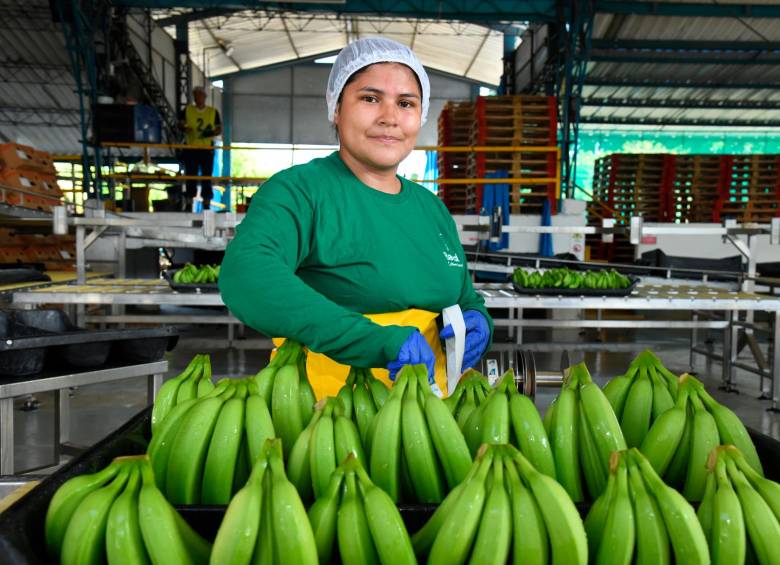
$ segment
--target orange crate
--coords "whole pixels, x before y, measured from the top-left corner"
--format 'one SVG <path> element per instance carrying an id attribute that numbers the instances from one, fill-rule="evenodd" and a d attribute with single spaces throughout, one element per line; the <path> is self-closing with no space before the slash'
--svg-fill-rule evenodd
<path id="1" fill-rule="evenodd" d="M 38 151 L 31 147 L 13 143 L 8 143 L 4 144 L 0 144 L 0 170 L 15 169 L 36 171 L 45 174 L 56 175 L 51 156 L 47 153 Z"/>
<path id="2" fill-rule="evenodd" d="M 62 194 L 54 176 L 40 174 L 30 171 L 24 171 L 13 169 L 7 169 L 0 172 L 0 184 L 4 184 L 8 187 L 55 198 L 59 198 Z"/>

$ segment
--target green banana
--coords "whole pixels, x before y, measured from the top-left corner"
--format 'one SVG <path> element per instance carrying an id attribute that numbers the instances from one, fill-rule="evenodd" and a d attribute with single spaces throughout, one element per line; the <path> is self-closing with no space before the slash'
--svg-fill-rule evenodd
<path id="1" fill-rule="evenodd" d="M 264 495 L 261 470 L 266 470 L 259 465 L 258 473 L 252 473 L 246 484 L 238 491 L 229 504 L 216 536 L 210 558 L 210 564 L 217 565 L 228 563 L 234 565 L 243 565 L 251 563 L 255 547 L 259 534 L 261 519 L 261 512 Z"/>
<path id="2" fill-rule="evenodd" d="M 618 453 L 613 459 L 611 466 L 616 467 L 616 488 L 608 512 L 596 560 L 597 565 L 630 565 L 634 554 L 636 539 L 636 532 L 635 517 L 628 486 L 628 469 L 623 457 Z"/>
<path id="3" fill-rule="evenodd" d="M 755 447 L 745 426 L 736 414 L 727 407 L 719 403 L 706 392 L 703 386 L 697 388 L 697 394 L 715 420 L 720 437 L 720 443 L 733 445 L 737 447 L 754 470 L 763 477 L 763 469 Z"/>
<path id="4" fill-rule="evenodd" d="M 671 560 L 671 554 L 669 538 L 661 512 L 655 500 L 648 492 L 643 481 L 641 471 L 633 462 L 629 462 L 628 470 L 631 496 L 634 510 L 636 527 L 636 565 L 668 565 Z"/>
<path id="5" fill-rule="evenodd" d="M 361 437 L 364 442 L 372 421 L 376 415 L 376 408 L 368 390 L 363 383 L 363 379 L 360 379 L 353 392 L 353 400 L 354 418 L 358 428 Z"/>
<path id="6" fill-rule="evenodd" d="M 443 524 L 450 515 L 464 489 L 466 484 L 475 472 L 479 465 L 473 465 L 469 475 L 464 481 L 453 489 L 444 500 L 436 509 L 431 517 L 423 526 L 413 534 L 411 539 L 415 554 L 422 556 L 427 554 L 430 550 Z"/>
<path id="7" fill-rule="evenodd" d="M 336 450 L 334 432 L 333 412 L 334 404 L 328 400 L 323 409 L 322 414 L 313 430 L 309 446 L 309 458 L 312 486 L 314 497 L 318 498 L 327 488 L 331 476 L 337 467 L 336 458 Z"/>
<path id="8" fill-rule="evenodd" d="M 580 409 L 579 416 L 578 437 L 579 441 L 581 467 L 586 486 L 592 500 L 596 500 L 601 495 L 605 488 L 608 480 L 609 473 L 606 465 L 597 447 L 583 409 Z"/>
<path id="9" fill-rule="evenodd" d="M 649 492 L 656 499 L 669 535 L 676 563 L 683 563 L 693 565 L 705 565 L 711 562 L 706 538 L 694 510 L 681 494 L 664 483 L 647 460 L 635 447 L 629 451 L 630 455 L 638 466 Z"/>
<path id="10" fill-rule="evenodd" d="M 477 533 L 486 495 L 486 481 L 487 475 L 493 463 L 493 451 L 486 451 L 479 461 L 479 468 L 475 475 L 469 480 L 463 483 L 463 488 L 444 519 L 432 544 L 427 562 L 430 565 L 447 565 L 464 563 L 468 557 L 472 542 Z"/>
<path id="11" fill-rule="evenodd" d="M 340 466 L 333 474 L 327 489 L 314 503 L 309 509 L 308 515 L 315 538 L 320 564 L 330 563 L 333 553 L 334 544 L 336 540 L 338 510 L 340 505 L 342 487 L 344 480 L 344 472 Z"/>
<path id="12" fill-rule="evenodd" d="M 555 407 L 555 415 L 551 424 L 550 437 L 555 465 L 557 479 L 569 494 L 573 501 L 580 502 L 584 499 L 581 483 L 578 442 L 578 428 L 579 424 L 577 394 L 573 388 L 565 386 L 559 395 Z"/>
<path id="13" fill-rule="evenodd" d="M 297 367 L 291 364 L 282 366 L 275 376 L 272 394 L 271 411 L 275 430 L 278 436 L 282 441 L 282 445 L 285 457 L 287 457 L 295 441 L 304 428 L 303 417 L 301 413 L 299 398 L 300 390 L 300 379 Z"/>
<path id="14" fill-rule="evenodd" d="M 340 463 L 344 461 L 350 453 L 354 455 L 363 467 L 367 465 L 367 461 L 363 451 L 360 435 L 353 421 L 346 417 L 339 415 L 334 420 L 335 456 L 336 463 Z"/>
<path id="15" fill-rule="evenodd" d="M 344 492 L 342 498 L 341 504 L 338 510 L 337 525 L 337 534 L 341 559 L 343 565 L 368 565 L 380 562 L 367 522 L 366 513 L 358 492 L 356 477 L 354 472 L 348 472 L 345 476 Z"/>
<path id="16" fill-rule="evenodd" d="M 550 477 L 537 471 L 531 464 L 520 452 L 515 450 L 514 457 L 522 477 L 538 503 L 550 538 L 551 546 L 552 565 L 586 565 L 588 558 L 587 539 L 582 521 L 576 508 L 563 486 Z"/>
<path id="17" fill-rule="evenodd" d="M 606 486 L 602 494 L 593 503 L 584 521 L 584 526 L 588 541 L 588 546 L 590 562 L 595 562 L 603 535 L 603 533 L 612 501 L 616 491 L 617 483 L 616 475 L 613 473 L 609 473 Z"/>
<path id="18" fill-rule="evenodd" d="M 310 447 L 313 431 L 322 415 L 322 410 L 316 410 L 314 415 L 311 421 L 298 437 L 287 459 L 287 474 L 288 478 L 297 489 L 302 499 L 307 502 L 313 499 L 310 457 Z"/>
<path id="19" fill-rule="evenodd" d="M 439 457 L 448 487 L 452 489 L 463 481 L 467 475 L 472 463 L 471 453 L 454 417 L 449 413 L 444 402 L 436 396 L 427 388 L 424 412 L 426 420 L 434 446 Z"/>
<path id="20" fill-rule="evenodd" d="M 402 401 L 408 380 L 408 371 L 407 366 L 399 371 L 395 383 L 385 404 L 378 413 L 374 421 L 375 428 L 370 440 L 370 475 L 374 483 L 390 495 L 394 502 L 398 502 L 400 491 L 400 471 L 399 467 L 401 447 L 401 415 Z"/>
<path id="21" fill-rule="evenodd" d="M 613 451 L 626 450 L 626 444 L 621 427 L 607 399 L 600 388 L 592 381 L 583 383 L 580 379 L 579 393 L 580 401 L 580 409 L 584 415 L 595 445 L 605 469 Z M 606 481 L 606 471 L 603 479 Z M 590 379 L 589 374 L 586 379 Z"/>
<path id="22" fill-rule="evenodd" d="M 502 565 L 506 564 L 508 559 L 512 541 L 512 511 L 509 496 L 506 489 L 504 475 L 504 466 L 502 460 L 495 460 L 492 468 L 493 474 L 491 484 L 485 501 L 485 505 L 477 534 L 473 546 L 469 561 L 475 565 L 487 564 Z"/>
<path id="23" fill-rule="evenodd" d="M 47 551 L 52 558 L 60 554 L 63 538 L 74 512 L 88 495 L 114 479 L 122 465 L 116 460 L 97 473 L 75 476 L 61 485 L 54 494 L 49 504 L 45 519 L 45 539 Z"/>
<path id="24" fill-rule="evenodd" d="M 402 403 L 401 421 L 402 433 L 402 446 L 411 477 L 413 478 L 412 483 L 417 501 L 424 503 L 438 503 L 443 500 L 445 488 L 442 481 L 441 474 L 431 438 L 423 413 L 418 402 L 418 392 L 419 384 L 416 377 L 410 376 L 408 385 Z"/>
<path id="25" fill-rule="evenodd" d="M 686 479 L 682 493 L 689 501 L 700 501 L 704 491 L 707 471 L 707 463 L 710 453 L 719 443 L 719 436 L 717 426 L 711 414 L 705 410 L 698 396 L 694 394 L 692 398 L 694 409 L 694 418 L 692 431 L 691 448 Z"/>
<path id="26" fill-rule="evenodd" d="M 743 513 L 740 501 L 727 475 L 727 464 L 725 458 L 717 461 L 714 473 L 716 477 L 717 487 L 712 512 L 711 558 L 714 565 L 741 565 L 745 560 L 747 537 Z"/>
<path id="27" fill-rule="evenodd" d="M 223 396 L 200 398 L 183 417 L 181 425 L 171 446 L 165 481 L 166 497 L 174 504 L 194 504 L 200 500 L 204 465 L 210 441 L 219 413 L 224 402 L 235 392 L 235 388 L 229 388 Z"/>
<path id="28" fill-rule="evenodd" d="M 714 506 L 717 487 L 717 483 L 714 472 L 710 472 L 707 476 L 704 493 L 701 501 L 697 510 L 697 516 L 709 545 L 712 547 L 712 531 Z"/>
<path id="29" fill-rule="evenodd" d="M 140 528 L 138 514 L 138 503 L 141 484 L 141 473 L 137 465 L 133 464 L 125 489 L 116 499 L 110 509 L 106 525 L 106 557 L 109 565 L 144 565 L 150 562 L 144 544 Z"/>
<path id="30" fill-rule="evenodd" d="M 531 493 L 522 483 L 515 465 L 512 461 L 504 459 L 505 475 L 509 488 L 511 500 L 511 516 L 513 532 L 512 565 L 545 565 L 549 558 L 549 544 L 547 531 L 538 505 Z"/>
<path id="31" fill-rule="evenodd" d="M 664 475 L 664 479 L 666 483 L 680 490 L 683 488 L 687 474 L 688 465 L 692 444 L 693 422 L 693 410 L 689 402 L 686 408 L 686 416 L 684 429 L 676 450 L 670 462 Z"/>
<path id="32" fill-rule="evenodd" d="M 512 426 L 520 450 L 531 462 L 537 470 L 556 479 L 555 466 L 551 446 L 540 415 L 533 402 L 526 395 L 518 394 L 510 394 L 509 409 Z"/>
<path id="33" fill-rule="evenodd" d="M 179 375 L 168 380 L 161 386 L 154 400 L 151 418 L 152 433 L 153 435 L 160 424 L 170 412 L 177 403 L 177 398 L 178 390 L 182 383 L 193 375 L 200 375 L 200 367 L 202 362 L 201 355 L 196 355 Z"/>
<path id="34" fill-rule="evenodd" d="M 254 551 L 252 562 L 253 565 L 272 565 L 276 562 L 281 562 L 281 555 L 275 546 L 273 520 L 270 490 L 271 492 L 271 476 L 270 472 L 266 472 L 262 479 L 262 486 L 264 494 L 261 509 L 260 527 Z M 261 462 L 267 464 L 267 459 L 261 459 Z"/>
<path id="35" fill-rule="evenodd" d="M 300 378 L 299 395 L 300 412 L 303 426 L 307 425 L 313 416 L 314 406 L 317 400 L 312 387 L 308 379 L 306 368 L 306 357 L 302 354 L 299 358 L 299 374 Z"/>
<path id="36" fill-rule="evenodd" d="M 510 431 L 509 402 L 508 396 L 500 390 L 496 389 L 486 403 L 484 412 L 482 414 L 481 439 L 481 443 L 505 444 L 509 443 Z"/>
<path id="37" fill-rule="evenodd" d="M 350 371 L 344 385 L 338 390 L 337 397 L 342 403 L 346 416 L 352 418 L 354 393 L 353 389 L 356 378 L 356 370 L 353 366 Z"/>
<path id="38" fill-rule="evenodd" d="M 132 465 L 122 465 L 117 474 L 110 483 L 91 492 L 84 498 L 72 514 L 63 538 L 60 557 L 60 562 L 64 565 L 80 565 L 99 564 L 105 559 L 106 545 L 106 531 L 109 513 L 112 506 L 127 482 Z"/>
<path id="39" fill-rule="evenodd" d="M 279 439 L 267 441 L 271 444 L 269 461 L 270 469 L 270 499 L 275 553 L 280 556 L 284 556 L 285 561 L 291 563 L 317 563 L 318 556 L 316 542 L 303 504 L 295 488 L 285 475 L 284 464 L 282 457 L 282 446 Z"/>
<path id="40" fill-rule="evenodd" d="M 623 413 L 623 409 L 627 395 L 634 380 L 625 376 L 620 376 L 612 379 L 606 384 L 603 390 L 605 396 L 612 407 L 617 418 L 620 419 Z"/>
<path id="41" fill-rule="evenodd" d="M 280 367 L 276 365 L 270 364 L 268 366 L 260 370 L 254 377 L 255 382 L 257 385 L 259 395 L 264 399 L 266 406 L 270 407 L 272 403 L 272 393 L 274 386 L 276 375 Z M 274 360 L 280 356 L 278 355 Z"/>
<path id="42" fill-rule="evenodd" d="M 780 547 L 777 542 L 780 538 L 780 524 L 767 503 L 761 496 L 750 484 L 743 474 L 736 466 L 733 460 L 729 459 L 726 462 L 729 477 L 736 490 L 743 513 L 747 533 L 759 563 L 763 565 L 775 565 L 780 564 Z"/>
<path id="43" fill-rule="evenodd" d="M 389 395 L 389 391 L 383 382 L 373 376 L 370 370 L 366 370 L 366 381 L 370 390 L 372 399 L 377 410 L 377 411 L 383 407 Z"/>
<path id="44" fill-rule="evenodd" d="M 176 511 L 165 498 L 156 485 L 151 466 L 142 464 L 141 468 L 143 484 L 139 496 L 139 523 L 145 545 L 151 561 L 155 565 L 164 565 L 170 563 L 174 563 L 186 565 L 194 565 L 201 563 L 191 552 L 192 546 L 185 541 L 178 523 Z"/>
<path id="45" fill-rule="evenodd" d="M 655 368 L 651 366 L 647 369 L 652 384 L 653 392 L 652 419 L 653 422 L 676 404 L 663 378 L 657 375 Z"/>
<path id="46" fill-rule="evenodd" d="M 477 409 L 476 398 L 476 392 L 472 389 L 468 389 L 463 393 L 464 399 L 456 413 L 456 420 L 460 429 L 463 430 L 466 423 L 473 412 Z"/>
<path id="47" fill-rule="evenodd" d="M 224 403 L 219 413 L 210 442 L 204 465 L 200 502 L 204 504 L 216 504 L 225 505 L 229 503 L 233 492 L 234 477 L 236 472 L 240 447 L 244 431 L 244 422 L 245 402 L 243 398 L 234 397 Z"/>
<path id="48" fill-rule="evenodd" d="M 765 478 L 757 472 L 750 464 L 739 449 L 733 446 L 725 446 L 723 448 L 727 455 L 734 460 L 737 466 L 749 481 L 751 485 L 764 499 L 769 505 L 777 519 L 780 520 L 780 484 Z"/>
<path id="49" fill-rule="evenodd" d="M 265 441 L 276 436 L 272 418 L 265 401 L 261 395 L 257 394 L 250 394 L 245 401 L 245 427 L 246 439 L 251 463 L 253 464 L 259 459 L 262 447 Z"/>
<path id="50" fill-rule="evenodd" d="M 415 565 L 417 562 L 410 538 L 405 525 L 397 508 L 390 497 L 373 483 L 361 465 L 356 465 L 356 472 L 362 493 L 367 524 L 380 560 L 384 564 Z"/>
<path id="51" fill-rule="evenodd" d="M 684 390 L 678 397 L 676 404 L 673 408 L 663 413 L 652 425 L 640 446 L 640 450 L 647 458 L 660 476 L 664 476 L 681 442 L 686 428 L 688 392 Z"/>
<path id="52" fill-rule="evenodd" d="M 653 389 L 645 367 L 641 367 L 639 376 L 632 385 L 627 396 L 621 420 L 621 425 L 626 444 L 630 447 L 639 447 L 649 429 L 652 414 L 653 398 Z"/>

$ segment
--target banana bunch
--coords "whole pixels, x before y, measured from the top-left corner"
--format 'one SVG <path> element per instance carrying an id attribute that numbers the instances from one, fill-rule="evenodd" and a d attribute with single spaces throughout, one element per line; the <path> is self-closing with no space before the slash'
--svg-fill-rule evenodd
<path id="1" fill-rule="evenodd" d="M 338 398 L 328 397 L 320 400 L 315 406 L 315 412 L 309 424 L 298 437 L 290 452 L 287 462 L 287 476 L 296 487 L 302 499 L 308 502 L 323 495 L 338 464 L 351 454 L 363 465 L 367 464 L 357 426 L 346 416 L 342 401 Z"/>
<path id="2" fill-rule="evenodd" d="M 617 418 L 602 390 L 593 382 L 590 373 L 583 362 L 568 369 L 565 374 L 561 392 L 546 412 L 544 422 L 552 448 L 557 478 L 575 502 L 584 501 L 583 479 L 592 500 L 596 499 L 605 489 L 609 473 L 608 466 L 612 452 L 626 449 L 626 444 Z"/>
<path id="3" fill-rule="evenodd" d="M 428 382 L 427 370 L 424 365 L 411 366 L 407 365 L 401 369 L 386 401 L 375 417 L 369 432 L 366 450 L 369 454 L 369 467 L 372 480 L 389 494 L 393 501 L 405 500 L 426 503 L 437 503 L 442 501 L 447 492 L 459 484 L 466 475 L 471 464 L 471 455 L 465 440 L 455 420 L 442 400 L 433 393 Z"/>
<path id="4" fill-rule="evenodd" d="M 260 457 L 262 447 L 266 439 L 275 437 L 275 428 L 265 401 L 253 376 L 242 379 L 225 378 L 219 381 L 213 390 L 203 397 L 190 399 L 176 405 L 153 433 L 148 450 L 157 484 L 173 504 L 227 504 L 233 495 L 245 482 L 255 461 Z"/>
<path id="5" fill-rule="evenodd" d="M 476 459 L 464 481 L 449 494 L 424 526 L 412 536 L 413 547 L 421 562 L 426 556 L 428 565 L 448 565 L 465 563 L 502 565 L 506 563 L 574 565 L 587 563 L 588 554 L 586 534 L 578 511 L 562 486 L 552 478 L 540 472 L 513 446 L 492 444 L 481 446 Z"/>
<path id="6" fill-rule="evenodd" d="M 464 429 L 465 424 L 472 412 L 478 408 L 485 400 L 492 389 L 487 378 L 476 370 L 471 369 L 462 375 L 453 393 L 447 398 L 444 401 L 455 418 L 460 428 Z"/>
<path id="7" fill-rule="evenodd" d="M 288 339 L 279 348 L 276 355 L 269 364 L 254 377 L 260 392 L 270 410 L 277 436 L 281 439 L 285 458 L 289 456 L 290 451 L 298 437 L 310 421 L 313 415 L 316 399 L 306 373 L 306 353 L 301 344 Z"/>
<path id="8" fill-rule="evenodd" d="M 176 271 L 173 276 L 173 282 L 181 284 L 212 284 L 217 283 L 220 270 L 220 265 L 208 265 L 208 264 L 197 266 L 187 263 L 184 267 Z"/>
<path id="9" fill-rule="evenodd" d="M 480 446 L 485 443 L 494 444 L 511 444 L 517 447 L 521 452 L 534 466 L 537 470 L 556 479 L 555 465 L 549 440 L 539 413 L 534 404 L 528 397 L 519 393 L 515 385 L 513 371 L 509 370 L 504 374 L 499 382 L 483 402 L 473 411 L 463 427 L 463 432 L 472 454 L 476 453 Z"/>
<path id="10" fill-rule="evenodd" d="M 635 447 L 629 450 L 614 452 L 610 460 L 610 474 L 606 490 L 593 504 L 585 520 L 591 564 L 661 565 L 673 562 L 688 565 L 709 565 L 710 557 L 706 538 L 692 506 L 675 490 L 664 483 L 644 456 Z"/>
<path id="11" fill-rule="evenodd" d="M 353 368 L 348 375 L 345 384 L 339 391 L 337 395 L 341 401 L 346 417 L 352 419 L 357 426 L 362 442 L 365 442 L 374 417 L 384 404 L 389 394 L 388 390 L 384 383 L 373 376 L 370 369 Z"/>
<path id="12" fill-rule="evenodd" d="M 707 473 L 706 466 L 711 451 L 721 444 L 733 444 L 739 449 L 756 473 L 763 475 L 763 470 L 755 448 L 745 427 L 733 411 L 715 401 L 706 391 L 702 383 L 687 373 L 679 378 L 677 400 L 673 408 L 667 411 L 655 421 L 639 448 L 659 475 L 670 485 L 681 490 L 682 494 L 690 501 L 700 501 L 704 493 Z"/>
<path id="13" fill-rule="evenodd" d="M 214 388 L 210 358 L 207 354 L 199 354 L 193 358 L 183 372 L 165 382 L 159 390 L 155 398 L 151 418 L 151 428 L 153 435 L 162 422 L 175 406 L 189 400 L 202 397 L 211 392 Z"/>
<path id="14" fill-rule="evenodd" d="M 632 363 L 625 375 L 614 378 L 605 385 L 604 392 L 613 408 L 616 415 L 620 421 L 627 447 L 639 447 L 653 422 L 659 418 L 661 414 L 673 407 L 677 396 L 677 376 L 670 372 L 651 351 L 647 350 L 638 355 Z"/>
<path id="15" fill-rule="evenodd" d="M 100 472 L 74 477 L 63 484 L 55 493 L 49 505 L 45 520 L 45 541 L 50 558 L 65 565 L 91 563 L 128 564 L 132 565 L 150 563 L 157 565 L 172 563 L 191 564 L 206 564 L 209 559 L 211 544 L 199 536 L 176 511 L 157 488 L 151 465 L 147 456 L 119 457 Z"/>
<path id="16" fill-rule="evenodd" d="M 251 563 L 267 563 L 316 564 L 318 559 L 316 541 L 303 504 L 295 488 L 285 474 L 281 439 L 268 439 L 262 446 L 260 456 L 254 465 L 247 481 L 230 502 L 215 539 L 210 561 L 214 565 L 247 565 Z"/>
<path id="17" fill-rule="evenodd" d="M 745 563 L 780 564 L 780 484 L 762 477 L 748 462 L 740 450 L 731 445 L 717 447 L 710 455 L 708 462 L 708 472 L 704 496 L 697 512 L 698 517 L 709 545 L 713 565 L 741 565 Z"/>
<path id="18" fill-rule="evenodd" d="M 370 563 L 413 565 L 417 563 L 410 539 L 398 509 L 388 494 L 374 484 L 357 458 L 351 453 L 332 474 L 326 489 L 310 508 L 308 513 L 316 541 L 320 564 L 325 564 L 339 561 L 345 565 L 362 565 Z M 333 552 L 338 547 L 337 560 Z"/>

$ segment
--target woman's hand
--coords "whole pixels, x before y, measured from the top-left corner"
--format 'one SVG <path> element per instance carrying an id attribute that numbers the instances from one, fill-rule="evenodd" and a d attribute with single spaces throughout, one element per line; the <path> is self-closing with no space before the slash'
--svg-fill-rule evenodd
<path id="1" fill-rule="evenodd" d="M 419 331 L 415 330 L 406 340 L 402 345 L 399 351 L 397 358 L 389 363 L 387 368 L 390 373 L 389 377 L 391 381 L 395 380 L 397 372 L 405 365 L 425 364 L 427 368 L 429 381 L 431 384 L 433 381 L 435 358 L 434 354 L 430 346 Z"/>
<path id="2" fill-rule="evenodd" d="M 466 310 L 463 315 L 466 330 L 464 354 L 462 366 L 462 371 L 472 367 L 477 363 L 484 354 L 490 337 L 490 329 L 487 321 L 484 315 L 480 312 L 476 310 Z M 440 333 L 440 339 L 447 339 L 454 336 L 454 332 L 451 325 L 447 325 Z"/>

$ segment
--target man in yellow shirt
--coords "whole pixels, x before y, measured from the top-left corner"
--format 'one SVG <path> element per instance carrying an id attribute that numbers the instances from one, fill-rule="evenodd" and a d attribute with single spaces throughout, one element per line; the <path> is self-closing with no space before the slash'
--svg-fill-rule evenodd
<path id="1" fill-rule="evenodd" d="M 193 96 L 194 104 L 190 104 L 180 114 L 181 125 L 185 133 L 185 144 L 193 146 L 200 146 L 199 148 L 185 149 L 181 151 L 181 162 L 185 175 L 211 177 L 213 171 L 214 153 L 213 149 L 206 149 L 202 147 L 213 147 L 213 138 L 221 134 L 222 130 L 220 115 L 216 108 L 206 105 L 206 91 L 204 87 L 198 86 L 193 89 Z M 203 210 L 208 209 L 213 193 L 211 180 L 203 179 L 201 183 L 201 196 L 203 200 Z M 190 202 L 197 194 L 197 180 L 186 180 L 186 196 Z"/>

